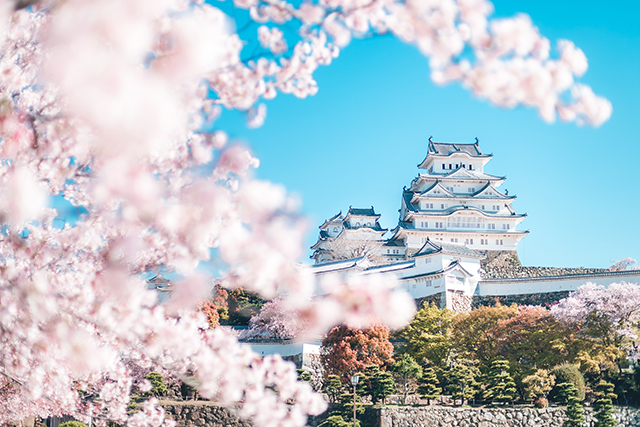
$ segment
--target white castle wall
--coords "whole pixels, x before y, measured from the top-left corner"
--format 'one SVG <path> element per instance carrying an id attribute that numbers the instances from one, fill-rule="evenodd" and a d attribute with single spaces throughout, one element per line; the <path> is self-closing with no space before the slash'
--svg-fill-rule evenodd
<path id="1" fill-rule="evenodd" d="M 609 272 L 578 275 L 555 276 L 539 277 L 493 279 L 480 281 L 476 290 L 475 295 L 480 296 L 494 296 L 545 293 L 567 291 L 571 292 L 577 290 L 580 286 L 589 282 L 600 285 L 608 286 L 614 283 L 624 282 L 637 284 L 640 283 L 640 270 L 633 270 L 621 272 Z"/>

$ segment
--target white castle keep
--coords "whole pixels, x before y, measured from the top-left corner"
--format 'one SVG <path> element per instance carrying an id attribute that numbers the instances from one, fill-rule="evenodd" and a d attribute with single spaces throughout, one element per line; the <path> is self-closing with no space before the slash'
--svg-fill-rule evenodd
<path id="1" fill-rule="evenodd" d="M 352 274 L 365 275 L 385 273 L 395 274 L 403 287 L 418 301 L 430 301 L 457 310 L 468 310 L 474 305 L 492 304 L 498 297 L 503 303 L 540 304 L 557 301 L 587 282 L 605 285 L 622 281 L 640 283 L 640 270 L 615 272 L 604 269 L 533 267 L 521 267 L 516 251 L 518 242 L 530 232 L 516 229 L 527 214 L 518 214 L 511 206 L 516 197 L 498 189 L 507 178 L 486 174 L 483 169 L 493 156 L 481 151 L 477 138 L 475 143 L 440 143 L 429 139 L 426 157 L 418 166 L 421 171 L 408 187 L 403 188 L 398 225 L 389 232 L 381 227 L 374 207 L 362 209 L 350 207 L 346 214 L 338 213 L 321 224 L 319 239 L 312 247 L 315 264 L 310 267 L 317 276 L 328 274 Z"/>

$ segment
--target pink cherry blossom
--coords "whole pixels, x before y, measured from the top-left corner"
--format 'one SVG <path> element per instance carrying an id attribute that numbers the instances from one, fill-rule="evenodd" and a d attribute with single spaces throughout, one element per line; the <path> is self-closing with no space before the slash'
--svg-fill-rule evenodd
<path id="1" fill-rule="evenodd" d="M 254 179 L 251 171 L 260 165 L 249 149 L 230 140 L 224 130 L 215 128 L 222 108 L 245 111 L 253 128 L 264 123 L 267 101 L 281 92 L 303 98 L 317 94 L 316 69 L 330 65 L 352 38 L 389 33 L 415 46 L 429 58 L 436 83 L 458 82 L 481 98 L 508 109 L 521 104 L 536 109 L 546 121 L 563 120 L 598 126 L 611 116 L 612 104 L 575 80 L 586 72 L 587 61 L 582 51 L 566 40 L 558 43 L 559 58 L 550 56 L 550 43 L 525 15 L 491 21 L 492 5 L 484 0 L 324 0 L 294 4 L 283 0 L 234 0 L 235 7 L 247 9 L 252 20 L 265 25 L 249 32 L 265 47 L 254 58 L 240 60 L 245 41 L 218 7 L 198 0 L 114 0 L 108 2 L 40 0 L 30 7 L 13 11 L 14 1 L 0 4 L 0 182 L 2 231 L 0 240 L 0 424 L 33 416 L 67 413 L 81 420 L 144 426 L 172 425 L 152 398 L 135 414 L 126 413 L 132 387 L 146 388 L 133 364 L 158 371 L 198 388 L 203 397 L 225 403 L 239 402 L 242 414 L 260 425 L 304 425 L 307 415 L 324 411 L 324 400 L 306 384 L 297 382 L 293 365 L 276 356 L 262 359 L 221 328 L 209 329 L 205 316 L 188 308 L 205 295 L 207 281 L 198 277 L 197 268 L 213 260 L 221 276 L 216 280 L 228 287 L 241 286 L 268 299 L 282 294 L 282 307 L 295 315 L 311 334 L 341 323 L 363 327 L 379 320 L 394 328 L 408 322 L 415 308 L 410 296 L 398 290 L 393 277 L 330 277 L 319 283 L 308 270 L 294 264 L 301 255 L 307 224 L 298 214 L 298 202 L 281 187 Z M 167 305 L 145 286 L 143 274 L 163 270 L 183 273 Z M 51 197 L 61 197 L 79 210 L 77 221 L 66 223 L 47 205 Z M 298 31 L 288 45 L 283 37 L 285 28 Z"/>

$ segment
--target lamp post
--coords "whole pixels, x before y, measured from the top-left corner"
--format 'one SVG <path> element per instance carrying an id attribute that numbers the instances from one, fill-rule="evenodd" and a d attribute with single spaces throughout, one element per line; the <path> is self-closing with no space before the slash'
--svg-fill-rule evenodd
<path id="1" fill-rule="evenodd" d="M 359 381 L 359 376 L 360 375 L 356 374 L 350 377 L 350 380 L 353 386 L 353 393 L 354 391 L 353 398 L 353 426 L 356 427 L 356 387 Z"/>

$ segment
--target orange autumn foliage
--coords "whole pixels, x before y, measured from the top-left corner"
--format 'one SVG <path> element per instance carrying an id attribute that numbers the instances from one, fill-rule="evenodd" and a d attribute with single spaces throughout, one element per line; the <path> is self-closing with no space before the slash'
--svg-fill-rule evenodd
<path id="1" fill-rule="evenodd" d="M 326 370 L 325 375 L 338 375 L 343 381 L 347 381 L 350 375 L 359 372 L 363 372 L 366 366 L 373 365 L 381 366 L 381 371 L 394 362 L 393 355 L 393 346 L 389 340 L 389 328 L 382 325 L 376 325 L 368 329 L 358 330 L 343 325 L 334 327 L 324 338 L 322 344 L 321 356 Z"/>

